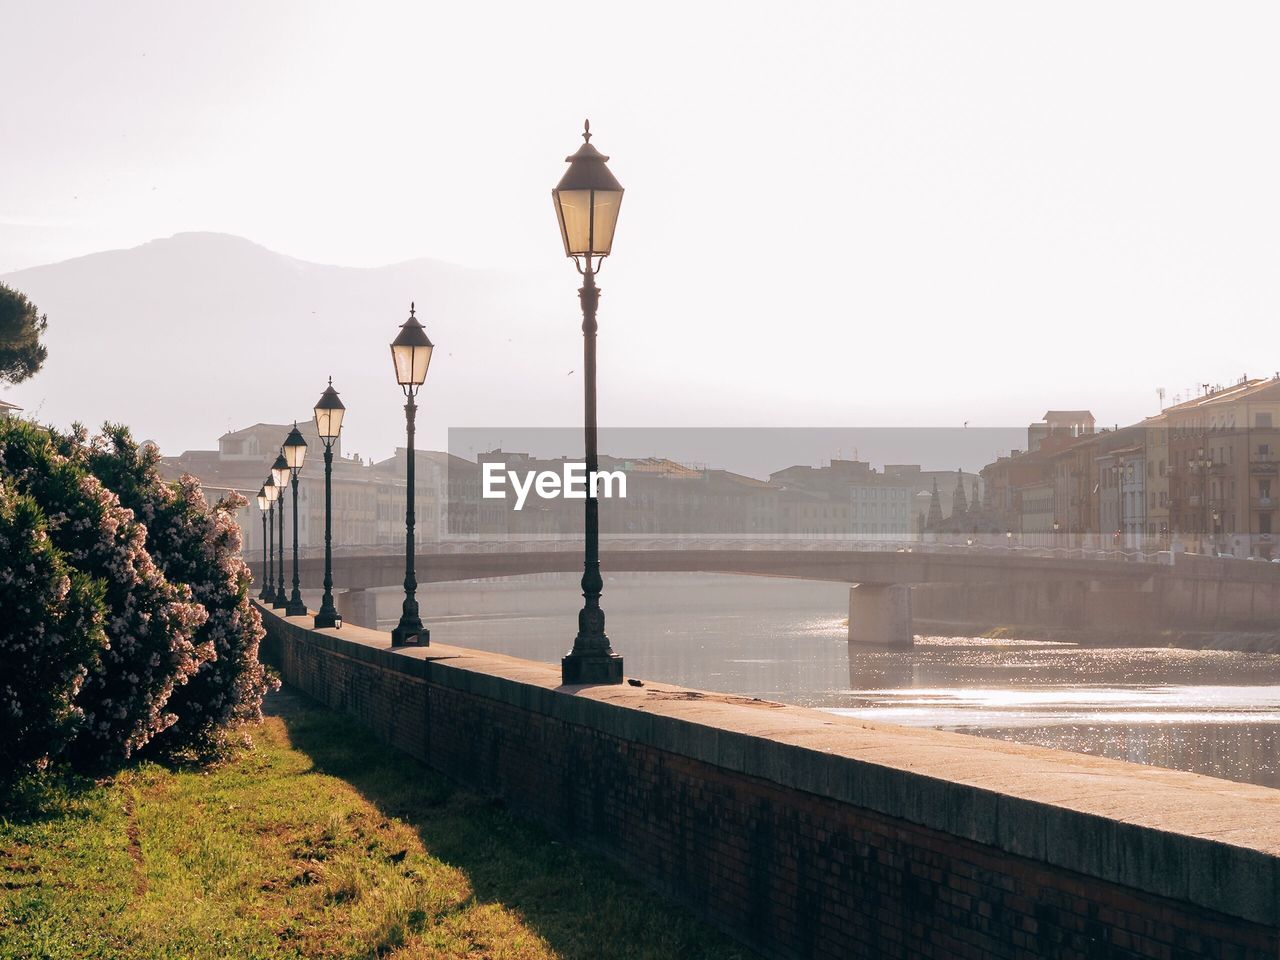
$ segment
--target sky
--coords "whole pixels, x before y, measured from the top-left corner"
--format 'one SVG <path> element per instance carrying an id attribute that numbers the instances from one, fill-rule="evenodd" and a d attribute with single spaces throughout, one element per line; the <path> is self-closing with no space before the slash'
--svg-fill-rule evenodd
<path id="1" fill-rule="evenodd" d="M 601 422 L 613 412 L 629 425 L 767 426 L 1025 424 L 1051 407 L 1092 408 L 1101 424 L 1137 419 L 1195 385 L 1275 373 L 1280 134 L 1273 117 L 1280 62 L 1274 55 L 1280 7 L 1264 3 L 596 3 L 580 7 L 534 3 L 0 3 L 8 36 L 0 74 L 0 273 L 191 231 L 227 232 L 304 261 L 368 268 L 421 257 L 538 278 L 539 291 L 563 286 L 564 323 L 575 323 L 577 275 L 561 252 L 549 196 L 586 118 L 627 192 L 601 287 Z M 651 401 L 619 397 L 613 384 L 643 384 Z"/>

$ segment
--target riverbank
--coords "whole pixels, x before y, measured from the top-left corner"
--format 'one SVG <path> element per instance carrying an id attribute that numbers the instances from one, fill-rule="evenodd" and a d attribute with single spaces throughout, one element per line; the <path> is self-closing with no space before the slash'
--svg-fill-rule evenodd
<path id="1" fill-rule="evenodd" d="M 1213 650 L 1258 653 L 1280 653 L 1280 634 L 1262 632 L 1158 630 L 1139 632 L 1129 629 L 1111 631 L 1092 629 L 982 623 L 962 623 L 915 618 L 912 627 L 918 636 L 975 637 L 989 639 L 1016 639 L 1071 643 L 1083 647 L 1099 648 L 1108 647 L 1164 647 L 1195 650 Z"/>
<path id="2" fill-rule="evenodd" d="M 269 698 L 269 716 L 255 735 L 257 749 L 211 771 L 174 771 L 146 764 L 101 783 L 64 781 L 26 790 L 0 811 L 0 958 L 258 958 L 363 957 L 622 958 L 746 958 L 744 949 L 647 890 L 616 866 L 566 845 L 377 742 L 345 717 L 287 689 Z"/>

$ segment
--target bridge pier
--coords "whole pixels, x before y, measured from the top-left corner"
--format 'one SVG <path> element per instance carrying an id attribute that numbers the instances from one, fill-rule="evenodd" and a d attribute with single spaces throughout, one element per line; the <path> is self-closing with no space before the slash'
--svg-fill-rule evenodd
<path id="1" fill-rule="evenodd" d="M 910 586 L 899 584 L 864 584 L 851 585 L 849 595 L 848 640 L 850 644 L 901 647 L 912 647 L 913 641 Z"/>
<path id="2" fill-rule="evenodd" d="M 359 589 L 350 589 L 336 592 L 335 605 L 344 623 L 349 623 L 370 629 L 377 629 L 377 595 L 373 590 Z"/>

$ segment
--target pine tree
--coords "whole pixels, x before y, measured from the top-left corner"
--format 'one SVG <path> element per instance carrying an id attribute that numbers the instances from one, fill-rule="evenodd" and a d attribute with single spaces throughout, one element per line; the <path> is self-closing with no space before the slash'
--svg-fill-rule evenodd
<path id="1" fill-rule="evenodd" d="M 939 491 L 936 476 L 933 481 L 932 492 L 928 515 L 925 522 L 926 528 L 931 529 L 935 529 L 943 522 Z"/>
<path id="2" fill-rule="evenodd" d="M 961 470 L 957 468 L 957 478 L 956 485 L 953 495 L 953 504 L 951 516 L 956 519 L 958 519 L 968 512 L 967 501 L 963 486 L 963 474 Z"/>
<path id="3" fill-rule="evenodd" d="M 47 350 L 40 340 L 47 327 L 47 317 L 40 314 L 36 306 L 22 293 L 0 282 L 0 381 L 16 384 L 26 380 L 40 369 L 47 356 Z"/>

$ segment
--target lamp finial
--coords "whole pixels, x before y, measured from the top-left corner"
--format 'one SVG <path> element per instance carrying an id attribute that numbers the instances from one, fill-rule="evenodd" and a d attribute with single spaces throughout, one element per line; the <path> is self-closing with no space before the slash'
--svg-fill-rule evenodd
<path id="1" fill-rule="evenodd" d="M 584 119 L 584 128 L 583 137 L 585 142 L 589 143 L 591 136 L 589 119 Z"/>

